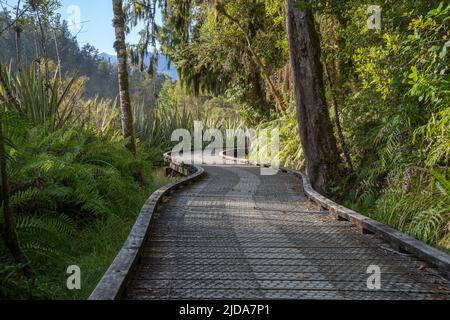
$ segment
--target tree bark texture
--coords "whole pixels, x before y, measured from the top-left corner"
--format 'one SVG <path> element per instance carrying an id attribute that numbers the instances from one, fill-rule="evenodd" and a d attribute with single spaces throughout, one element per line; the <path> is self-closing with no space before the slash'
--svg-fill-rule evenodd
<path id="1" fill-rule="evenodd" d="M 315 25 L 313 14 L 311 10 L 297 7 L 307 5 L 311 2 L 305 1 L 286 0 L 287 31 L 292 69 L 298 121 L 302 146 L 304 151 L 308 174 L 315 189 L 326 195 L 330 193 L 330 187 L 339 175 L 341 162 L 325 98 L 325 94 L 323 74 L 323 69 L 320 58 L 320 41 Z"/>
<path id="2" fill-rule="evenodd" d="M 127 147 L 132 153 L 136 153 L 136 144 L 134 130 L 133 118 L 131 106 L 131 101 L 129 91 L 129 87 L 128 66 L 126 45 L 125 38 L 125 21 L 123 9 L 123 4 L 121 0 L 112 0 L 114 17 L 113 20 L 113 25 L 115 29 L 115 36 L 116 40 L 114 46 L 117 54 L 118 64 L 118 73 L 119 91 L 120 109 L 123 137 L 129 140 Z"/>

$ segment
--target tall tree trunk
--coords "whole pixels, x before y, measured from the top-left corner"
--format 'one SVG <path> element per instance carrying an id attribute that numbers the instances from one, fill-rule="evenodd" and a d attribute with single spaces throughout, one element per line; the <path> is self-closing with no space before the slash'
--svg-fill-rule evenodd
<path id="1" fill-rule="evenodd" d="M 16 22 L 14 26 L 15 36 L 16 56 L 17 69 L 19 73 L 20 77 L 21 75 L 21 51 L 20 53 L 21 45 L 21 34 L 23 30 L 22 31 L 21 22 L 20 24 L 21 19 L 18 19 L 20 7 L 21 0 L 19 0 L 17 4 L 16 11 Z"/>
<path id="2" fill-rule="evenodd" d="M 308 174 L 315 189 L 324 194 L 330 194 L 330 187 L 339 176 L 341 163 L 325 98 L 323 70 L 320 58 L 320 41 L 315 26 L 313 13 L 308 9 L 299 9 L 294 5 L 307 5 L 311 2 L 307 0 L 300 1 L 285 0 L 287 20 L 287 32 L 293 76 L 298 120 L 302 145 L 304 151 Z"/>
<path id="3" fill-rule="evenodd" d="M 34 25 L 34 37 L 35 54 L 34 62 L 37 62 L 40 56 L 40 52 L 39 48 L 38 41 L 39 34 L 38 29 L 36 25 Z"/>
<path id="4" fill-rule="evenodd" d="M 5 243 L 16 263 L 20 265 L 25 276 L 33 280 L 35 276 L 33 271 L 29 264 L 28 260 L 22 250 L 20 246 L 15 226 L 15 222 L 10 205 L 10 192 L 9 181 L 7 173 L 7 167 L 6 152 L 4 142 L 3 129 L 1 116 L 0 119 L 0 165 L 1 187 L 1 192 L 0 197 L 2 202 L 3 208 L 4 223 L 3 228 L 3 236 Z"/>
<path id="5" fill-rule="evenodd" d="M 56 32 L 56 28 L 53 28 L 53 33 L 55 49 L 57 58 L 58 66 L 58 73 L 60 81 L 62 81 L 61 61 L 61 59 L 59 49 L 58 41 Z"/>
<path id="6" fill-rule="evenodd" d="M 130 140 L 126 147 L 133 153 L 136 153 L 136 144 L 133 123 L 133 117 L 131 107 L 131 102 L 129 92 L 128 65 L 127 67 L 127 53 L 125 39 L 125 21 L 122 0 L 112 0 L 114 17 L 113 20 L 113 25 L 115 29 L 115 34 L 116 40 L 114 46 L 117 54 L 118 62 L 118 72 L 119 92 L 121 116 L 122 130 L 124 137 Z"/>
<path id="7" fill-rule="evenodd" d="M 290 91 L 291 87 L 291 74 L 292 76 L 291 68 L 291 64 L 290 62 L 284 67 L 283 82 L 283 89 L 285 94 L 288 95 Z"/>
<path id="8" fill-rule="evenodd" d="M 16 55 L 17 69 L 19 73 L 20 76 L 21 72 L 21 33 L 22 31 L 19 26 L 16 26 L 15 29 L 15 39 Z"/>
<path id="9" fill-rule="evenodd" d="M 43 56 L 44 64 L 45 80 L 47 96 L 50 92 L 50 78 L 49 65 L 48 44 L 48 40 L 46 31 L 44 29 L 42 18 L 43 17 L 45 13 L 42 13 L 42 17 L 41 14 L 39 7 L 37 11 L 36 10 L 36 15 L 40 32 L 40 36 L 41 48 Z M 48 26 L 50 25 L 46 24 L 46 28 L 50 27 Z"/>

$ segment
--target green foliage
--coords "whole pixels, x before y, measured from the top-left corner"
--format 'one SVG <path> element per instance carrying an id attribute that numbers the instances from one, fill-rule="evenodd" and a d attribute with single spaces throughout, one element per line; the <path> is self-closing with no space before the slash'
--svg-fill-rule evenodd
<path id="1" fill-rule="evenodd" d="M 186 95 L 180 86 L 167 81 L 162 88 L 158 107 L 149 109 L 142 105 L 134 106 L 134 114 L 136 133 L 144 145 L 166 152 L 179 142 L 171 142 L 173 132 L 178 129 L 185 129 L 193 133 L 194 129 L 194 121 L 198 121 L 202 123 L 205 130 L 209 128 L 220 129 L 236 129 L 241 127 L 241 122 L 237 117 L 232 104 L 222 97 L 217 97 L 213 99 L 209 97 L 194 97 Z"/>
<path id="2" fill-rule="evenodd" d="M 12 70 L 18 70 L 20 64 L 24 62 L 26 69 L 32 65 L 44 65 L 44 48 L 41 41 L 46 40 L 45 50 L 47 54 L 48 62 L 59 63 L 61 78 L 83 78 L 85 89 L 82 94 L 83 98 L 87 100 L 96 98 L 113 100 L 118 96 L 117 69 L 114 58 L 99 52 L 95 47 L 88 43 L 81 46 L 69 30 L 69 23 L 53 12 L 43 8 L 46 12 L 39 13 L 41 17 L 40 25 L 35 13 L 28 13 L 20 21 L 21 32 L 19 45 L 20 51 L 20 62 L 16 60 L 16 42 L 14 27 L 5 31 L 0 38 L 0 62 L 6 65 L 11 65 Z M 155 105 L 160 87 L 164 81 L 164 76 L 159 74 L 150 80 L 147 73 L 134 70 L 130 74 L 130 93 L 132 97 L 132 101 L 143 102 L 147 105 Z M 0 31 L 13 21 L 12 12 L 0 11 Z M 163 64 L 159 64 L 156 71 L 161 71 Z M 42 35 L 40 31 L 41 25 L 43 29 Z"/>
<path id="3" fill-rule="evenodd" d="M 168 181 L 159 174 L 157 182 L 152 176 L 152 162 L 159 161 L 158 153 L 151 149 L 140 149 L 135 157 L 125 148 L 126 142 L 120 136 L 120 123 L 116 103 L 109 99 L 85 98 L 87 77 L 62 77 L 59 67 L 49 60 L 47 65 L 52 78 L 47 78 L 40 62 L 36 61 L 27 68 L 23 67 L 20 73 L 11 66 L 7 68 L 1 66 L 0 100 L 2 109 L 0 115 L 4 130 L 11 190 L 11 205 L 21 246 L 37 275 L 36 284 L 26 280 L 10 257 L 7 249 L 0 240 L 0 255 L 7 257 L 0 262 L 0 297 L 9 299 L 72 298 L 86 298 L 107 268 L 126 238 L 145 200 L 157 186 Z M 160 88 L 161 77 L 147 81 L 138 73 L 134 73 L 132 94 L 135 98 L 146 97 L 141 101 L 150 105 L 156 101 Z M 65 286 L 67 265 L 76 264 L 84 268 L 83 290 L 79 292 L 68 291 Z M 0 229 L 4 219 L 0 210 Z M 151 92 L 152 96 L 146 96 L 144 92 Z M 153 87 L 148 91 L 146 85 Z"/>
<path id="4" fill-rule="evenodd" d="M 0 266 L 1 297 L 19 299 L 38 298 L 86 298 L 110 263 L 125 239 L 146 198 L 164 179 L 158 175 L 158 182 L 151 175 L 152 169 L 149 161 L 155 161 L 154 157 L 141 150 L 135 158 L 125 147 L 125 142 L 117 136 L 99 132 L 93 127 L 83 127 L 79 125 L 65 126 L 61 130 L 49 131 L 46 124 L 34 126 L 32 121 L 24 120 L 15 113 L 4 113 L 2 118 L 10 143 L 7 150 L 9 157 L 9 173 L 12 193 L 11 204 L 16 220 L 16 225 L 21 245 L 38 276 L 35 285 L 24 279 L 19 268 L 8 258 L 2 259 Z M 82 265 L 85 275 L 83 292 L 68 291 L 65 287 L 66 268 L 72 264 Z M 0 255 L 8 257 L 7 251 L 0 240 Z M 0 213 L 0 229 L 4 221 Z M 108 241 L 108 251 L 104 246 Z M 94 246 L 97 252 L 91 251 Z"/>
<path id="5" fill-rule="evenodd" d="M 450 220 L 448 215 L 450 208 L 449 195 L 448 191 L 444 191 L 433 179 L 429 180 L 422 177 L 422 181 L 406 192 L 402 190 L 402 186 L 395 182 L 391 183 L 389 188 L 384 190 L 382 195 L 380 195 L 376 201 L 376 206 L 373 206 L 369 211 L 373 217 L 391 225 L 396 228 L 406 231 L 417 239 L 437 245 L 441 245 L 446 248 L 442 241 L 448 231 L 447 227 Z M 441 175 L 440 177 L 445 183 L 449 183 Z"/>
<path id="6" fill-rule="evenodd" d="M 297 119 L 295 115 L 295 108 L 293 104 L 291 104 L 286 115 L 270 121 L 266 121 L 256 127 L 259 129 L 266 129 L 270 131 L 277 129 L 279 130 L 280 146 L 279 154 L 277 156 L 283 166 L 301 170 L 305 169 L 303 149 L 302 149 L 299 136 L 299 129 Z M 264 150 L 271 150 L 271 140 L 267 139 L 267 145 L 263 145 L 260 147 Z"/>
<path id="7" fill-rule="evenodd" d="M 144 161 L 134 157 L 123 148 L 123 141 L 106 137 L 97 136 L 93 130 L 77 127 L 67 128 L 50 134 L 43 130 L 35 130 L 24 145 L 18 147 L 11 153 L 14 170 L 11 174 L 14 178 L 12 183 L 16 192 L 22 192 L 16 202 L 22 205 L 15 208 L 16 212 L 33 212 L 33 208 L 39 208 L 40 213 L 51 213 L 57 211 L 73 218 L 77 223 L 92 217 L 100 217 L 110 212 L 120 212 L 128 208 L 133 199 L 121 198 L 122 192 L 117 193 L 118 190 L 127 190 L 131 193 L 139 194 L 139 186 L 146 186 L 150 184 L 151 180 L 147 173 L 151 170 Z"/>
<path id="8" fill-rule="evenodd" d="M 444 239 L 448 238 L 448 197 L 436 188 L 436 174 L 446 178 L 448 173 L 450 145 L 449 140 L 449 68 L 450 62 L 447 50 L 450 33 L 448 21 L 450 6 L 440 1 L 420 2 L 403 2 L 385 1 L 382 7 L 383 27 L 379 32 L 365 29 L 365 7 L 359 2 L 348 1 L 344 9 L 338 2 L 332 3 L 338 13 L 335 18 L 346 23 L 335 31 L 326 29 L 321 32 L 335 32 L 334 37 L 341 39 L 340 51 L 333 53 L 348 67 L 344 85 L 348 93 L 342 107 L 343 127 L 351 149 L 352 156 L 358 164 L 356 179 L 345 180 L 350 184 L 341 189 L 342 199 L 355 209 L 368 213 L 377 219 L 406 232 L 428 243 L 450 250 Z M 334 14 L 332 9 L 327 15 Z"/>
<path id="9" fill-rule="evenodd" d="M 110 264 L 125 240 L 145 200 L 156 187 L 169 181 L 159 171 L 155 173 L 151 164 L 159 160 L 159 151 L 140 148 L 136 156 L 128 152 L 120 133 L 120 120 L 114 99 L 117 94 L 117 67 L 100 58 L 96 49 L 88 44 L 80 49 L 74 37 L 70 34 L 66 23 L 54 16 L 52 1 L 39 2 L 21 26 L 20 58 L 16 59 L 14 28 L 6 29 L 0 40 L 0 116 L 6 137 L 3 142 L 7 145 L 8 174 L 11 186 L 11 205 L 20 244 L 37 276 L 36 282 L 29 281 L 22 275 L 21 266 L 16 265 L 4 244 L 0 240 L 0 299 L 37 299 L 86 298 Z M 143 103 L 149 109 L 155 105 L 165 76 L 159 75 L 149 80 L 143 72 L 134 71 L 130 77 L 132 99 Z M 66 287 L 66 267 L 73 264 L 79 265 L 83 271 L 83 290 L 69 292 Z M 8 12 L 0 12 L 0 30 L 12 20 Z M 0 229 L 3 229 L 3 209 L 0 207 Z"/>
<path id="10" fill-rule="evenodd" d="M 434 168 L 438 166 L 448 166 L 450 162 L 450 120 L 450 55 L 448 51 L 450 47 L 450 29 L 449 24 L 450 4 L 445 7 L 443 1 L 439 7 L 431 11 L 425 16 L 413 20 L 410 25 L 410 30 L 415 33 L 409 36 L 407 41 L 406 52 L 413 56 L 411 71 L 408 77 L 411 86 L 409 94 L 417 98 L 419 102 L 429 113 L 428 122 L 417 129 L 415 133 L 414 141 L 417 141 L 422 151 L 422 155 L 428 168 Z"/>
<path id="11" fill-rule="evenodd" d="M 19 266 L 15 265 L 9 258 L 8 256 L 1 253 L 5 251 L 6 248 L 0 247 L 0 256 L 1 261 L 0 266 L 0 299 L 5 300 L 5 299 L 9 300 L 30 299 L 30 298 L 39 299 L 44 298 L 46 294 L 45 290 L 38 288 L 28 279 L 24 277 Z"/>
<path id="12" fill-rule="evenodd" d="M 450 132 L 450 107 L 446 106 L 443 110 L 431 115 L 429 122 L 425 125 L 417 129 L 415 132 L 414 140 L 418 142 L 421 146 L 422 155 L 425 159 L 426 167 L 433 168 L 440 165 L 447 166 L 450 162 L 450 137 L 448 133 Z"/>
<path id="13" fill-rule="evenodd" d="M 251 50 L 258 56 L 267 71 L 271 73 L 285 65 L 287 61 L 287 42 L 285 38 L 284 9 L 280 1 L 267 2 L 258 0 L 251 1 L 221 1 L 219 6 L 212 6 L 206 2 L 196 3 L 185 15 L 191 22 L 195 22 L 195 28 L 191 36 L 184 38 L 181 34 L 185 29 L 176 32 L 177 28 L 176 22 L 169 17 L 162 31 L 161 38 L 164 52 L 172 59 L 180 75 L 180 80 L 190 93 L 197 94 L 208 94 L 233 96 L 234 101 L 267 115 L 275 109 L 273 99 L 268 97 L 267 90 L 261 68 L 255 61 Z M 170 3 L 168 15 L 177 9 L 180 4 Z M 224 11 L 239 23 L 232 21 L 223 14 Z"/>
<path id="14" fill-rule="evenodd" d="M 0 67 L 1 77 L 4 83 L 0 87 L 0 101 L 5 101 L 4 106 L 10 117 L 21 118 L 17 121 L 26 121 L 33 125 L 43 125 L 51 131 L 59 129 L 66 125 L 81 123 L 95 128 L 101 132 L 110 132 L 118 129 L 117 112 L 116 104 L 109 100 L 94 98 L 87 100 L 83 98 L 86 82 L 86 78 L 59 79 L 58 70 L 54 70 L 54 76 L 48 84 L 44 75 L 34 66 L 15 74 L 12 69 Z M 55 67 L 50 62 L 50 67 Z"/>
<path id="15" fill-rule="evenodd" d="M 171 138 L 173 132 L 177 129 L 184 128 L 189 130 L 193 128 L 194 124 L 193 114 L 185 105 L 180 106 L 176 99 L 175 92 L 175 88 L 170 82 L 166 82 L 161 92 L 160 104 L 158 107 L 150 109 L 141 104 L 133 108 L 134 114 L 136 133 L 141 140 L 146 145 L 158 148 L 164 151 L 169 150 L 173 145 Z"/>
<path id="16" fill-rule="evenodd" d="M 20 77 L 11 73 L 11 69 L 7 70 L 3 68 L 0 69 L 2 79 L 4 79 L 4 85 L 0 89 L 0 94 L 4 100 L 8 102 L 7 106 L 11 110 L 30 120 L 35 124 L 46 124 L 53 130 L 62 127 L 68 120 L 73 110 L 74 98 L 72 95 L 72 101 L 67 97 L 74 83 L 74 79 L 70 80 L 66 85 L 62 86 L 56 72 L 50 85 L 48 84 L 34 67 L 30 67 L 28 71 L 23 71 Z"/>

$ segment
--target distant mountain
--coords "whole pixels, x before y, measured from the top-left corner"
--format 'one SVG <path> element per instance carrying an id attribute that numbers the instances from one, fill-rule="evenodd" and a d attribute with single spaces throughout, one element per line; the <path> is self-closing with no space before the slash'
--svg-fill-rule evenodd
<path id="1" fill-rule="evenodd" d="M 158 61 L 158 65 L 157 69 L 159 73 L 165 74 L 169 75 L 172 80 L 178 80 L 178 75 L 176 70 L 172 63 L 169 63 L 169 58 L 163 55 L 160 55 Z"/>
<path id="2" fill-rule="evenodd" d="M 163 74 L 169 75 L 172 80 L 178 80 L 178 75 L 176 70 L 172 64 L 171 63 L 169 67 L 168 59 L 165 55 L 160 55 L 158 61 L 157 72 Z M 103 53 L 99 54 L 100 58 L 108 61 L 112 64 L 113 64 L 117 63 L 117 59 L 116 55 L 111 55 L 107 53 Z M 149 65 L 148 64 L 150 60 L 150 55 L 148 55 L 145 59 L 145 64 Z"/>
<path id="3" fill-rule="evenodd" d="M 116 55 L 111 55 L 107 53 L 103 52 L 98 55 L 99 57 L 100 58 L 110 62 L 111 64 L 115 64 L 117 62 L 117 58 Z"/>

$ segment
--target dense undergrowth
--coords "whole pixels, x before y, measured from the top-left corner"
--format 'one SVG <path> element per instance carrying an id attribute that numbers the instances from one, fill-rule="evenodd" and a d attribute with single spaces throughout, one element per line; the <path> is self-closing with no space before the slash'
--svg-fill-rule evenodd
<path id="1" fill-rule="evenodd" d="M 357 165 L 354 180 L 348 179 L 347 186 L 337 190 L 341 199 L 354 208 L 434 246 L 450 251 L 450 191 L 448 187 L 450 175 L 450 120 L 449 116 L 450 104 L 450 56 L 448 52 L 450 33 L 449 15 L 450 7 L 449 3 L 436 1 L 436 3 L 405 3 L 400 6 L 390 2 L 384 9 L 385 28 L 375 36 L 367 32 L 355 32 L 356 25 L 349 25 L 341 31 L 345 37 L 353 36 L 342 54 L 352 58 L 359 85 L 358 89 L 345 100 L 342 112 L 343 124 L 354 161 Z M 349 11 L 348 16 L 356 21 L 361 13 Z"/>
<path id="2" fill-rule="evenodd" d="M 10 149 L 11 204 L 15 214 L 18 234 L 21 244 L 37 275 L 36 284 L 32 285 L 21 277 L 3 246 L 1 250 L 1 296 L 11 298 L 86 298 L 108 266 L 123 243 L 143 204 L 151 192 L 168 180 L 160 174 L 155 176 L 151 164 L 157 158 L 141 150 L 135 158 L 125 147 L 124 143 L 121 139 L 99 134 L 94 130 L 72 125 L 50 133 L 45 127 L 20 128 L 21 132 L 20 136 L 13 140 L 14 148 Z M 68 291 L 65 284 L 67 277 L 66 270 L 69 265 L 78 265 L 82 271 L 82 291 Z"/>
<path id="3" fill-rule="evenodd" d="M 0 240 L 0 299 L 81 299 L 87 298 L 123 244 L 144 202 L 155 189 L 169 181 L 163 174 L 162 170 L 153 167 L 153 163 L 161 163 L 161 153 L 159 149 L 140 146 L 135 156 L 126 147 L 126 141 L 121 137 L 117 111 L 111 101 L 93 99 L 85 100 L 81 97 L 83 91 L 84 81 L 78 78 L 61 80 L 56 76 L 49 82 L 38 69 L 32 66 L 28 69 L 23 69 L 21 75 L 5 68 L 1 69 L 0 101 L 2 105 L 1 116 L 10 189 L 10 206 L 13 213 L 20 245 L 37 277 L 33 281 L 23 275 L 21 265 L 17 265 L 4 242 Z M 73 264 L 81 268 L 81 290 L 68 290 L 66 283 L 68 277 L 67 268 Z M 0 228 L 4 230 L 3 207 L 0 213 Z"/>

